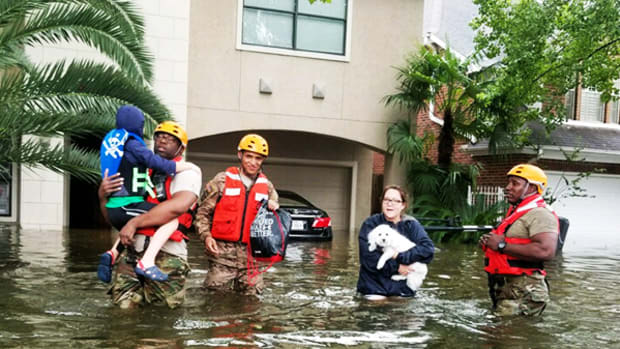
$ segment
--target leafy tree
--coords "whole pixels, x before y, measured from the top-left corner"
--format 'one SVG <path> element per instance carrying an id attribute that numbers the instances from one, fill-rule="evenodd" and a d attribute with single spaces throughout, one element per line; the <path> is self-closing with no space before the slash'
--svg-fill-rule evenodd
<path id="1" fill-rule="evenodd" d="M 422 47 L 417 53 L 409 56 L 404 66 L 397 68 L 397 93 L 386 96 L 384 100 L 387 106 L 396 106 L 408 112 L 411 121 L 411 116 L 415 117 L 419 112 L 428 110 L 431 103 L 435 105 L 434 112 L 443 115 L 443 123 L 439 137 L 438 154 L 438 164 L 442 167 L 447 169 L 450 165 L 457 131 L 462 134 L 467 132 L 467 127 L 471 118 L 468 112 L 471 104 L 471 98 L 475 96 L 475 85 L 467 73 L 467 62 L 461 62 L 450 50 L 446 50 L 443 54 L 434 52 L 428 48 Z M 424 140 L 428 139 L 426 135 Z"/>
<path id="2" fill-rule="evenodd" d="M 398 82 L 397 93 L 385 97 L 386 105 L 397 106 L 409 113 L 409 121 L 399 121 L 388 130 L 388 151 L 399 153 L 407 163 L 409 180 L 414 194 L 423 192 L 430 183 L 447 183 L 446 178 L 467 178 L 467 170 L 451 168 L 451 159 L 455 137 L 488 138 L 490 151 L 496 153 L 503 149 L 513 149 L 529 144 L 529 133 L 525 127 L 528 121 L 543 122 L 548 132 L 564 120 L 563 98 L 567 91 L 579 84 L 599 90 L 606 102 L 619 92 L 612 82 L 620 77 L 620 7 L 616 0 L 473 0 L 479 7 L 480 14 L 471 24 L 477 30 L 475 55 L 461 63 L 449 50 L 434 52 L 424 48 L 408 58 L 406 64 L 398 69 Z M 416 123 L 411 121 L 420 111 L 426 110 L 431 103 L 435 104 L 434 112 L 443 117 L 444 121 L 439 137 L 437 169 L 424 158 L 423 147 L 428 143 L 428 136 L 416 137 Z M 449 206 L 441 199 L 451 194 L 459 194 L 459 190 L 452 187 L 435 185 L 429 197 L 423 197 L 424 211 L 446 216 L 468 208 L 456 205 Z M 528 107 L 541 102 L 542 109 Z M 420 170 L 420 164 L 428 167 L 428 171 Z"/>
<path id="3" fill-rule="evenodd" d="M 499 76 L 496 95 L 509 101 L 526 105 L 543 102 L 543 111 L 533 116 L 551 126 L 563 119 L 562 96 L 578 84 L 602 92 L 602 101 L 608 101 L 619 92 L 614 83 L 620 76 L 620 5 L 617 0 L 472 0 L 479 8 L 479 14 L 470 24 L 477 32 L 475 39 L 478 57 L 484 57 L 497 61 Z M 513 126 L 520 127 L 525 120 L 520 120 Z"/>
<path id="4" fill-rule="evenodd" d="M 153 130 L 155 124 L 169 118 L 169 112 L 152 90 L 149 84 L 152 78 L 152 58 L 144 46 L 143 20 L 131 2 L 122 0 L 2 0 L 0 4 L 0 107 L 0 164 L 13 163 L 44 167 L 57 172 L 68 172 L 79 178 L 91 181 L 98 180 L 98 154 L 75 146 L 51 146 L 48 137 L 99 137 L 114 126 L 115 111 L 121 104 L 132 104 L 142 109 L 147 117 L 147 130 Z M 44 44 L 79 43 L 96 49 L 109 59 L 107 64 L 84 59 L 43 64 L 32 63 L 24 49 Z"/>

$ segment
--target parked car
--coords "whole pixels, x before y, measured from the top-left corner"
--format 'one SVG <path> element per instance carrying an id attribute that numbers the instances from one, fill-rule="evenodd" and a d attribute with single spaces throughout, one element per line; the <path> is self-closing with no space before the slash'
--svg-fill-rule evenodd
<path id="1" fill-rule="evenodd" d="M 278 190 L 280 207 L 291 215 L 292 221 L 291 230 L 289 236 L 292 239 L 327 240 L 331 240 L 333 236 L 331 224 L 331 219 L 325 211 L 317 207 L 301 196 L 291 191 L 283 190 Z"/>

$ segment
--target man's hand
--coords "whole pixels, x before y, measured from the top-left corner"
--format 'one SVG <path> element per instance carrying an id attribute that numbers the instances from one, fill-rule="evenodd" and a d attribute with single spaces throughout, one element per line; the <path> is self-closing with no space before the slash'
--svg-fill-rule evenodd
<path id="1" fill-rule="evenodd" d="M 279 207 L 279 203 L 276 201 L 272 200 L 268 200 L 268 207 L 270 210 L 274 210 L 274 211 L 278 209 Z"/>
<path id="2" fill-rule="evenodd" d="M 207 237 L 205 240 L 205 247 L 207 251 L 216 256 L 219 254 L 219 250 L 217 246 L 217 244 L 214 238 L 210 237 Z"/>
<path id="3" fill-rule="evenodd" d="M 119 236 L 122 244 L 127 246 L 128 245 L 132 244 L 134 242 L 134 238 L 133 238 L 136 231 L 137 227 L 135 223 L 135 218 L 134 218 L 130 220 L 129 220 L 121 230 Z"/>
<path id="4" fill-rule="evenodd" d="M 504 240 L 504 236 L 497 234 L 483 234 L 479 240 L 479 244 L 481 247 L 485 247 L 489 248 L 494 251 L 498 251 L 498 245 L 500 242 Z"/>
<path id="5" fill-rule="evenodd" d="M 124 178 L 120 177 L 120 173 L 116 173 L 111 176 L 108 176 L 108 170 L 106 169 L 101 183 L 99 187 L 98 194 L 100 200 L 109 196 L 113 193 L 122 189 Z"/>

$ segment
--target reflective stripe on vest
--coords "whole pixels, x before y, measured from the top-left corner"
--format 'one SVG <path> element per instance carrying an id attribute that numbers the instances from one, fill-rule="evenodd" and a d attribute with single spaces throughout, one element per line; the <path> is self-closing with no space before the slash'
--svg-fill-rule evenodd
<path id="1" fill-rule="evenodd" d="M 232 241 L 240 241 L 244 243 L 249 243 L 249 233 L 251 224 L 257 213 L 261 200 L 268 200 L 268 179 L 260 172 L 253 186 L 247 191 L 240 177 L 239 170 L 235 167 L 231 167 L 226 170 L 226 175 L 225 186 L 218 202 L 215 207 L 211 231 L 212 237 L 219 240 Z"/>
<path id="2" fill-rule="evenodd" d="M 491 274 L 514 275 L 521 275 L 525 274 L 530 275 L 534 272 L 538 272 L 545 276 L 546 273 L 542 262 L 531 262 L 522 260 L 493 250 L 489 248 L 484 248 L 485 254 L 485 271 Z M 538 193 L 522 201 L 517 207 L 511 206 L 507 213 L 506 218 L 491 232 L 500 235 L 504 235 L 507 229 L 516 221 L 528 212 L 537 207 L 543 207 L 549 209 L 557 219 L 557 215 L 546 204 L 543 199 Z M 506 237 L 504 241 L 508 244 L 527 244 L 531 243 L 531 239 L 527 238 L 510 238 Z"/>
<path id="3" fill-rule="evenodd" d="M 195 205 L 187 212 L 181 215 L 177 219 L 179 223 L 178 229 L 174 231 L 168 239 L 179 242 L 184 239 L 189 241 L 189 238 L 184 233 L 188 232 L 191 227 L 192 222 L 193 218 L 191 211 Z M 165 183 L 165 197 L 163 200 L 159 200 L 160 196 L 155 194 L 155 197 L 147 197 L 146 201 L 153 203 L 158 204 L 162 202 L 171 198 L 170 185 L 172 180 L 172 176 L 166 176 Z M 153 236 L 157 230 L 154 227 L 140 228 L 136 233 L 148 236 Z M 182 157 L 179 157 L 172 159 L 177 162 L 182 160 Z M 152 175 L 152 170 L 150 170 L 150 174 Z"/>

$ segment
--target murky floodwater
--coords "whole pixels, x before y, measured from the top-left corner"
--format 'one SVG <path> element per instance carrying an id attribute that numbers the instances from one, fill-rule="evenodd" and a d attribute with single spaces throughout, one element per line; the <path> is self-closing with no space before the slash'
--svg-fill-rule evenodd
<path id="1" fill-rule="evenodd" d="M 257 303 L 234 295 L 214 297 L 203 291 L 200 286 L 205 275 L 202 247 L 194 240 L 190 245 L 190 263 L 193 269 L 189 279 L 189 291 L 183 308 L 171 310 L 160 306 L 124 311 L 111 305 L 106 294 L 106 286 L 97 280 L 95 272 L 99 254 L 110 246 L 112 241 L 109 232 L 85 231 L 53 232 L 14 231 L 0 229 L 0 347 L 46 348 L 89 347 L 120 348 L 193 348 L 223 346 L 242 347 L 336 347 L 461 348 L 465 347 L 512 348 L 620 347 L 620 248 L 580 250 L 574 243 L 548 267 L 553 302 L 540 319 L 496 318 L 490 313 L 481 253 L 475 246 L 441 245 L 422 289 L 414 300 L 397 299 L 374 303 L 363 300 L 355 295 L 358 266 L 357 237 L 341 232 L 329 243 L 295 242 L 290 244 L 286 260 L 270 270 L 266 278 L 269 287 Z M 603 246 L 618 245 L 615 238 Z M 577 237 L 578 232 L 569 232 L 569 239 Z"/>

